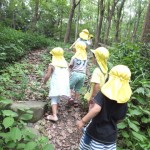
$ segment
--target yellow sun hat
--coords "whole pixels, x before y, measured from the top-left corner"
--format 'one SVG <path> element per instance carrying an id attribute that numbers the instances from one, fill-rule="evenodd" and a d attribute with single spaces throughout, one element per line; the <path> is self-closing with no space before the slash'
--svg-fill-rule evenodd
<path id="1" fill-rule="evenodd" d="M 50 51 L 50 54 L 52 54 L 52 65 L 56 66 L 57 67 L 66 67 L 64 68 L 68 67 L 67 61 L 65 59 L 63 55 L 64 54 L 64 50 L 60 47 L 57 47 L 53 49 Z"/>
<path id="2" fill-rule="evenodd" d="M 78 41 L 75 45 L 76 52 L 74 56 L 72 57 L 82 60 L 87 60 L 87 55 L 86 48 L 86 44 L 82 41 Z"/>
<path id="3" fill-rule="evenodd" d="M 88 40 L 89 38 L 89 31 L 86 29 L 84 29 L 80 32 L 79 37 L 84 40 Z"/>
<path id="4" fill-rule="evenodd" d="M 94 54 L 96 58 L 96 60 L 103 73 L 106 74 L 108 72 L 107 61 L 109 57 L 109 51 L 104 47 L 98 47 L 97 49 L 93 50 L 91 50 Z"/>
<path id="5" fill-rule="evenodd" d="M 91 33 L 89 36 L 89 40 L 94 37 Z"/>
<path id="6" fill-rule="evenodd" d="M 123 65 L 118 65 L 114 67 L 110 70 L 109 75 L 109 80 L 102 86 L 101 91 L 105 96 L 112 100 L 117 101 L 117 103 L 126 103 L 130 98 L 132 93 L 131 88 L 129 84 L 129 81 L 131 77 L 131 73 L 129 68 L 127 66 Z"/>

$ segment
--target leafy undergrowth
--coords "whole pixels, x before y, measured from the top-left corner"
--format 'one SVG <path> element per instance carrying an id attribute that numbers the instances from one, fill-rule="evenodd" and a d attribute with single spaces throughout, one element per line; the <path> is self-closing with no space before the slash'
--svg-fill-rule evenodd
<path id="1" fill-rule="evenodd" d="M 150 147 L 149 141 L 150 133 L 149 123 L 150 123 L 149 117 L 150 113 L 149 107 L 150 105 L 149 101 L 150 95 L 150 78 L 148 69 L 150 64 L 147 56 L 140 55 L 141 46 L 137 44 L 128 44 L 124 43 L 110 49 L 111 55 L 109 64 L 110 68 L 117 64 L 123 64 L 129 66 L 132 72 L 132 79 L 131 83 L 133 94 L 128 104 L 128 111 L 127 116 L 123 122 L 118 125 L 119 130 L 118 143 L 118 149 L 143 149 L 148 150 Z M 31 53 L 25 57 L 22 61 L 17 63 L 13 66 L 10 66 L 5 69 L 0 77 L 0 92 L 4 97 L 15 100 L 43 100 L 49 102 L 49 100 L 47 97 L 49 89 L 49 82 L 44 88 L 40 88 L 40 85 L 42 78 L 46 72 L 49 62 L 50 64 L 49 50 L 45 49 L 43 50 L 37 50 Z M 83 96 L 81 94 L 81 99 L 82 105 L 78 108 L 73 107 L 69 109 L 65 108 L 66 103 L 65 101 L 60 104 L 59 111 L 59 120 L 56 124 L 48 121 L 44 118 L 32 126 L 38 129 L 42 134 L 47 136 L 49 139 L 55 146 L 57 150 L 62 149 L 70 150 L 70 146 L 73 149 L 77 149 L 81 135 L 81 133 L 76 130 L 75 123 L 76 120 L 81 118 L 87 111 L 87 103 L 83 100 Z M 65 49 L 65 57 L 69 62 L 72 55 L 73 55 L 69 50 Z M 82 90 L 82 94 L 86 93 L 86 86 L 88 81 L 86 79 L 85 86 Z M 90 64 L 89 69 L 90 74 L 94 67 Z"/>
<path id="2" fill-rule="evenodd" d="M 37 50 L 29 54 L 21 61 L 12 66 L 7 67 L 3 72 L 3 73 L 0 78 L 1 86 L 0 91 L 2 95 L 4 97 L 18 101 L 22 100 L 23 101 L 34 100 L 38 101 L 39 100 L 45 101 L 49 103 L 48 95 L 49 87 L 49 83 L 48 81 L 47 85 L 41 88 L 41 82 L 42 78 L 46 72 L 47 70 L 48 64 L 51 62 L 48 48 L 43 50 Z M 51 142 L 55 147 L 56 150 L 63 149 L 70 150 L 70 148 L 75 150 L 78 149 L 78 146 L 81 135 L 81 132 L 77 131 L 77 129 L 75 125 L 76 124 L 76 120 L 81 118 L 87 109 L 87 106 L 83 100 L 79 108 L 76 108 L 72 107 L 69 109 L 66 108 L 66 101 L 62 101 L 60 104 L 59 109 L 59 122 L 55 123 L 48 121 L 44 118 L 36 123 L 31 125 L 40 131 L 41 135 L 48 137 Z M 68 62 L 69 62 L 72 55 L 72 53 L 67 51 L 67 48 L 65 52 L 65 57 Z M 85 91 L 85 88 L 81 89 Z M 52 113 L 48 111 L 47 113 Z"/>

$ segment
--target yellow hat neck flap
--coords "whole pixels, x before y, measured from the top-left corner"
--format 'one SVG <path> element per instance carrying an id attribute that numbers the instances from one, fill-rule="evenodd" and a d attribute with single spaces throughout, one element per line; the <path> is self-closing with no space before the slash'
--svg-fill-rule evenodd
<path id="1" fill-rule="evenodd" d="M 80 41 L 76 43 L 75 46 L 76 52 L 74 56 L 72 57 L 82 60 L 87 60 L 87 55 L 86 48 L 86 44 L 84 42 Z"/>
<path id="2" fill-rule="evenodd" d="M 63 55 L 64 53 L 63 49 L 61 47 L 57 47 L 53 49 L 50 51 L 50 54 L 52 54 L 52 65 L 54 65 L 56 67 L 68 67 L 67 62 L 64 57 Z"/>
<path id="3" fill-rule="evenodd" d="M 123 65 L 118 65 L 114 67 L 113 67 L 110 72 L 109 75 L 109 80 L 105 83 L 101 89 L 101 92 L 107 97 L 112 100 L 117 101 L 117 103 L 126 103 L 130 98 L 132 93 L 131 88 L 129 84 L 130 76 L 131 78 L 131 73 L 128 67 Z"/>
<path id="4" fill-rule="evenodd" d="M 106 48 L 102 47 L 100 47 L 94 50 L 91 50 L 94 54 L 96 58 L 96 60 L 99 66 L 105 75 L 106 73 L 107 75 L 108 70 L 107 63 L 107 61 L 109 57 L 109 52 Z"/>
<path id="5" fill-rule="evenodd" d="M 81 33 L 80 31 L 79 37 L 84 40 L 88 40 L 89 38 L 89 31 L 86 29 L 84 29 L 84 31 L 83 29 Z"/>

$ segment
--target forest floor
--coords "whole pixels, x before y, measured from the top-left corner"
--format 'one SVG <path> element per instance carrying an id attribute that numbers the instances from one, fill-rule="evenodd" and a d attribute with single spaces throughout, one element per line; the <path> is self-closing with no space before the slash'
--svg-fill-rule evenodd
<path id="1" fill-rule="evenodd" d="M 41 134 L 48 137 L 50 141 L 54 146 L 55 150 L 78 150 L 78 148 L 82 132 L 77 129 L 76 125 L 76 121 L 80 119 L 86 113 L 82 106 L 80 105 L 76 108 L 72 106 L 70 108 L 66 107 L 67 105 L 67 101 L 62 99 L 59 105 L 58 116 L 59 120 L 57 122 L 53 122 L 48 120 L 46 120 L 46 115 L 50 114 L 52 110 L 48 110 L 48 111 L 42 119 L 37 122 L 33 124 L 33 127 L 39 130 Z M 46 52 L 46 50 L 36 50 L 28 55 L 27 58 L 28 63 L 33 65 L 41 63 L 40 57 L 39 57 L 41 54 Z M 32 100 L 31 97 L 27 97 L 30 95 L 26 95 L 26 98 Z M 32 75 L 32 80 L 37 78 Z M 45 100 L 48 102 L 49 100 L 50 99 Z M 33 99 L 36 100 L 36 97 Z M 46 68 L 49 66 L 45 66 Z"/>

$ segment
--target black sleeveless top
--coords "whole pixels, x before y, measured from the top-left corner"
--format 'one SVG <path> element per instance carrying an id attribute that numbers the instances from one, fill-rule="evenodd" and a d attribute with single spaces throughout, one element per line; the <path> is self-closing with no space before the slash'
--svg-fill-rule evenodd
<path id="1" fill-rule="evenodd" d="M 108 144 L 115 143 L 117 138 L 117 125 L 118 121 L 123 120 L 125 116 L 127 111 L 127 103 L 120 104 L 113 100 L 111 100 L 104 95 L 100 92 L 98 92 L 98 93 L 94 98 L 96 103 L 101 106 L 101 110 L 99 114 L 93 118 L 91 122 L 88 126 L 86 130 L 86 132 L 90 137 L 96 141 L 104 144 Z"/>

